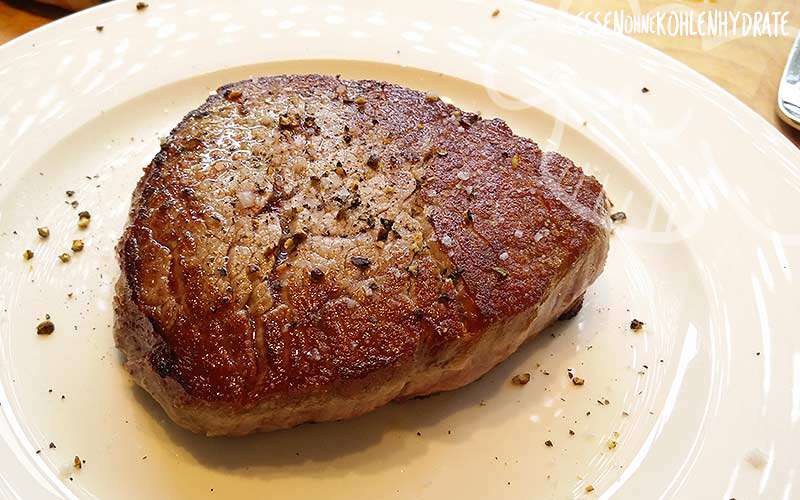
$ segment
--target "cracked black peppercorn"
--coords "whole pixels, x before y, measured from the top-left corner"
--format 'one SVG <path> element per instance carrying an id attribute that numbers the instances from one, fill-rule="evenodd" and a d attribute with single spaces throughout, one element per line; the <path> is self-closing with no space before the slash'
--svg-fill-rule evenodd
<path id="1" fill-rule="evenodd" d="M 628 218 L 627 217 L 625 213 L 620 211 L 620 212 L 613 213 L 610 217 L 612 221 L 616 222 L 620 222 L 624 221 Z"/>
<path id="2" fill-rule="evenodd" d="M 49 335 L 53 333 L 55 329 L 54 323 L 49 320 L 45 320 L 37 325 L 36 331 L 38 335 Z"/>
<path id="3" fill-rule="evenodd" d="M 350 258 L 351 263 L 360 269 L 363 270 L 367 269 L 372 264 L 369 258 L 361 256 L 354 256 Z"/>

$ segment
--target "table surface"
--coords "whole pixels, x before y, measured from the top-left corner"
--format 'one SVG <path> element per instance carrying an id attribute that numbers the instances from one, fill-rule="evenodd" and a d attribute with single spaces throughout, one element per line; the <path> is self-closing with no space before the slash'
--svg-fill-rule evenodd
<path id="1" fill-rule="evenodd" d="M 782 123 L 775 113 L 777 89 L 789 50 L 800 25 L 800 7 L 796 0 L 704 0 L 682 1 L 645 0 L 539 0 L 539 3 L 571 12 L 603 12 L 624 10 L 629 13 L 644 13 L 659 9 L 731 10 L 747 13 L 773 11 L 788 12 L 789 36 L 736 38 L 724 40 L 704 39 L 697 37 L 670 37 L 645 34 L 631 36 L 674 57 L 711 79 L 741 100 L 765 118 L 800 147 L 800 133 Z M 25 0 L 0 0 L 0 44 L 70 13 L 67 11 Z"/>

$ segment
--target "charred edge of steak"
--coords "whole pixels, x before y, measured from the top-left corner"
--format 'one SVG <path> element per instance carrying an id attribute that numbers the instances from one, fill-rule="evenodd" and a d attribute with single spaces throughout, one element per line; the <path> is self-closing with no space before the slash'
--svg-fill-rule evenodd
<path id="1" fill-rule="evenodd" d="M 159 342 L 148 355 L 148 359 L 151 365 L 158 375 L 164 378 L 168 377 L 173 371 L 175 364 L 175 358 L 173 352 L 165 342 Z"/>
<path id="2" fill-rule="evenodd" d="M 584 299 L 584 294 L 581 294 L 566 311 L 563 312 L 557 319 L 561 321 L 569 320 L 575 317 L 579 313 L 582 308 Z"/>

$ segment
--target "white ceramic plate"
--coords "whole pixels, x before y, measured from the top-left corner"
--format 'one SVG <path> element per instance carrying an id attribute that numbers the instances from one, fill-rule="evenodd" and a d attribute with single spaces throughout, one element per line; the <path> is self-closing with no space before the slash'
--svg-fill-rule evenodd
<path id="1" fill-rule="evenodd" d="M 667 57 L 629 39 L 555 11 L 516 1 L 386 2 L 237 2 L 152 0 L 149 8 L 137 12 L 133 2 L 114 2 L 53 23 L 0 48 L 0 406 L 0 491 L 8 497 L 191 498 L 563 498 L 589 496 L 632 498 L 790 498 L 799 494 L 800 337 L 797 333 L 798 288 L 793 278 L 800 253 L 800 153 L 769 124 L 709 81 Z M 130 382 L 113 347 L 111 297 L 117 270 L 113 249 L 124 223 L 134 182 L 158 148 L 158 139 L 220 84 L 250 76 L 284 72 L 319 72 L 388 80 L 443 95 L 462 107 L 506 119 L 516 131 L 569 156 L 599 178 L 629 222 L 617 226 L 606 271 L 589 292 L 581 315 L 546 332 L 481 380 L 462 390 L 389 406 L 361 418 L 238 439 L 209 439 L 184 432 L 169 422 L 158 406 Z M 64 265 L 56 257 L 80 236 L 87 248 Z M 57 331 L 46 339 L 35 334 L 35 324 L 50 313 Z M 534 374 L 527 387 L 511 386 L 509 378 L 520 371 Z M 93 213 L 89 230 L 76 229 L 78 210 Z M 641 334 L 633 334 L 627 326 L 634 316 L 648 323 Z M 568 367 L 587 381 L 581 388 L 569 383 Z M 51 237 L 39 241 L 35 227 L 49 225 Z M 75 454 L 87 461 L 79 471 L 72 466 Z M 26 247 L 36 252 L 30 263 L 21 258 Z"/>

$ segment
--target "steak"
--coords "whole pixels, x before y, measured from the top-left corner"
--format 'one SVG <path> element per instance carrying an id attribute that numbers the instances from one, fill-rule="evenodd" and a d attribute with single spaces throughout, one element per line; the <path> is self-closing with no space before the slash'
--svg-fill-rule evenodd
<path id="1" fill-rule="evenodd" d="M 132 378 L 156 399 L 177 425 L 208 435 L 239 435 L 361 415 L 389 402 L 454 389 L 473 382 L 562 315 L 575 315 L 587 287 L 600 275 L 608 252 L 609 230 L 606 198 L 601 185 L 562 155 L 543 152 L 533 141 L 514 135 L 505 122 L 462 111 L 436 97 L 389 83 L 315 75 L 290 75 L 253 79 L 223 86 L 173 129 L 134 190 L 129 222 L 117 247 L 122 274 L 117 284 L 115 338 Z"/>

